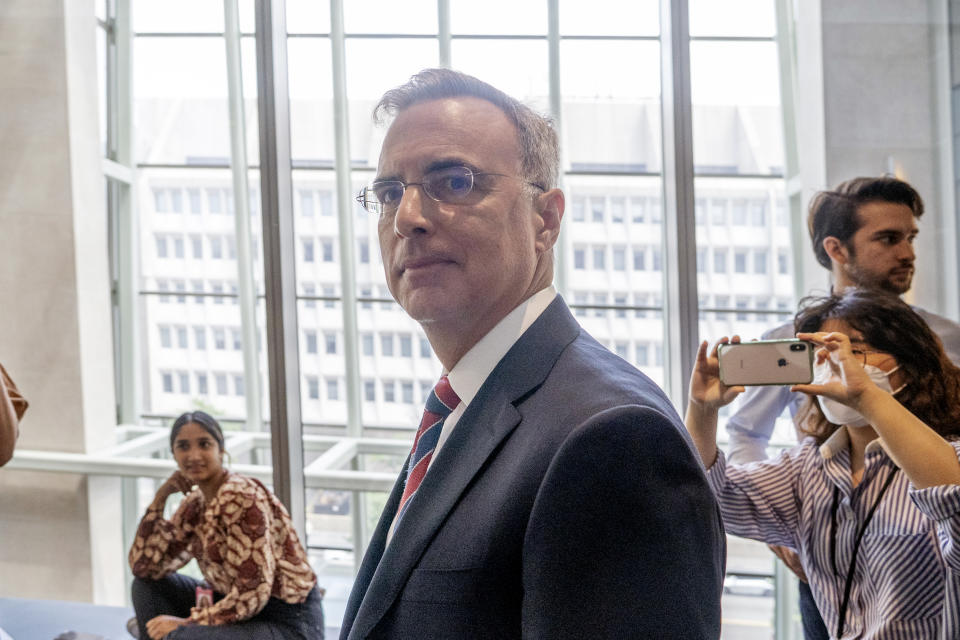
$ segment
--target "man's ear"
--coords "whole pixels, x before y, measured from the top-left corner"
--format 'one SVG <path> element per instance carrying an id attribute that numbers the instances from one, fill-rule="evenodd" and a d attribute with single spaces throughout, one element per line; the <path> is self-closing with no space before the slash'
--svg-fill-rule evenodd
<path id="1" fill-rule="evenodd" d="M 828 236 L 822 240 L 822 246 L 827 254 L 833 262 L 843 265 L 849 261 L 850 257 L 849 251 L 845 244 L 837 238 L 833 236 Z"/>
<path id="2" fill-rule="evenodd" d="M 550 250 L 556 242 L 560 229 L 560 225 L 565 208 L 565 198 L 563 192 L 559 189 L 555 188 L 537 196 L 536 201 L 537 213 L 539 220 L 535 241 L 535 246 L 538 253 L 543 253 Z"/>

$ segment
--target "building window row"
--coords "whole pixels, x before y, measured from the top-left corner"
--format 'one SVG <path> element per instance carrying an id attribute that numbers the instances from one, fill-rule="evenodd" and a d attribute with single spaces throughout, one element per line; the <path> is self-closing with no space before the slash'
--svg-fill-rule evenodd
<path id="1" fill-rule="evenodd" d="M 602 317 L 625 318 L 629 317 L 658 319 L 662 317 L 662 295 L 658 292 L 635 292 L 631 295 L 625 292 L 615 292 L 611 294 L 607 292 L 574 291 L 573 296 L 574 314 L 580 317 Z"/>
<path id="2" fill-rule="evenodd" d="M 301 188 L 297 190 L 297 213 L 301 216 L 307 218 L 311 218 L 318 215 L 322 217 L 333 217 L 334 213 L 333 198 L 332 192 L 328 190 L 318 190 Z"/>
<path id="3" fill-rule="evenodd" d="M 700 247 L 697 251 L 697 273 L 727 274 L 743 274 L 766 275 L 770 272 L 770 250 L 766 248 L 741 248 L 715 247 L 711 249 Z M 788 275 L 790 270 L 789 257 L 787 250 L 778 250 L 776 269 L 778 275 Z"/>
<path id="4" fill-rule="evenodd" d="M 199 351 L 205 351 L 209 349 L 220 351 L 242 351 L 242 334 L 240 328 L 224 326 L 182 325 L 159 324 L 157 327 L 159 336 L 159 344 L 162 349 L 193 349 Z"/>
<path id="5" fill-rule="evenodd" d="M 209 259 L 216 260 L 235 260 L 237 255 L 235 234 L 194 234 L 154 233 L 156 259 L 199 260 Z M 251 256 L 258 257 L 259 240 L 254 236 L 251 240 L 252 249 Z"/>
<path id="6" fill-rule="evenodd" d="M 320 237 L 304 236 L 300 238 L 302 262 L 307 263 L 315 263 L 319 262 L 332 263 L 336 261 L 335 254 L 335 239 L 332 237 Z"/>
<path id="7" fill-rule="evenodd" d="M 187 214 L 198 215 L 205 213 L 217 215 L 234 215 L 234 200 L 232 187 L 152 187 L 154 211 L 159 214 Z M 260 199 L 259 188 L 250 188 L 248 204 L 252 216 L 258 215 L 260 210 Z"/>
<path id="8" fill-rule="evenodd" d="M 202 305 L 209 299 L 216 305 L 231 304 L 237 304 L 237 285 L 235 281 L 206 280 L 193 279 L 189 281 L 190 287 L 188 292 L 188 281 L 183 279 L 165 279 L 157 278 L 156 283 L 156 290 L 161 294 L 157 296 L 159 302 L 165 304 L 172 301 L 181 304 L 186 304 L 188 297 L 193 297 L 193 304 Z M 190 294 L 214 294 L 212 295 L 188 295 Z"/>
<path id="9" fill-rule="evenodd" d="M 412 405 L 422 405 L 434 386 L 435 381 L 423 380 L 418 381 L 387 379 L 376 380 L 367 378 L 363 380 L 363 402 L 373 403 L 378 400 L 378 387 L 380 392 L 379 399 L 386 403 L 398 403 Z"/>
<path id="10" fill-rule="evenodd" d="M 362 396 L 364 402 L 373 403 L 379 400 L 385 403 L 395 403 L 411 405 L 422 405 L 433 386 L 434 382 L 423 380 L 417 382 L 410 380 L 400 380 L 385 378 L 380 380 L 366 379 L 362 380 Z M 308 375 L 305 379 L 308 400 L 317 400 L 338 401 L 343 399 L 341 388 L 344 383 L 339 377 L 324 377 Z"/>
<path id="11" fill-rule="evenodd" d="M 662 270 L 663 253 L 660 246 L 637 246 L 615 245 L 611 246 L 599 245 L 573 245 L 574 269 L 602 271 L 610 270 L 622 272 L 629 270 L 658 272 Z"/>
<path id="12" fill-rule="evenodd" d="M 428 340 L 423 336 L 415 336 L 411 333 L 390 333 L 380 332 L 376 334 L 372 332 L 361 332 L 360 337 L 360 351 L 362 356 L 371 357 L 375 356 L 376 345 L 379 345 L 379 357 L 390 357 L 413 358 L 415 351 L 422 358 L 429 359 L 433 354 Z"/>
<path id="13" fill-rule="evenodd" d="M 189 371 L 179 370 L 175 371 L 160 370 L 162 392 L 166 394 L 194 395 L 202 397 L 213 396 L 232 396 L 243 397 L 245 393 L 245 384 L 243 374 L 234 372 L 225 372 Z"/>
<path id="14" fill-rule="evenodd" d="M 723 226 L 764 228 L 768 226 L 769 208 L 769 201 L 768 197 L 754 198 L 715 198 L 696 198 L 695 203 L 695 217 L 697 225 Z M 781 199 L 777 199 L 774 206 L 775 210 L 775 225 L 783 227 L 788 226 L 789 222 L 785 202 Z"/>
<path id="15" fill-rule="evenodd" d="M 311 329 L 304 330 L 304 347 L 307 354 L 316 355 L 322 353 L 326 355 L 337 355 L 339 352 L 339 343 L 336 331 L 318 331 Z"/>
<path id="16" fill-rule="evenodd" d="M 734 295 L 717 295 L 713 296 L 700 296 L 699 307 L 703 309 L 719 309 L 709 314 L 712 319 L 719 320 L 754 321 L 769 323 L 771 327 L 782 321 L 775 318 L 779 317 L 768 313 L 747 313 L 751 310 L 767 312 L 775 311 L 779 314 L 793 314 L 794 310 L 791 300 L 784 298 L 777 298 L 767 295 L 754 296 Z M 701 310 L 699 314 L 700 319 L 705 319 L 707 313 Z"/>
<path id="17" fill-rule="evenodd" d="M 629 221 L 635 224 L 650 223 L 659 225 L 662 221 L 662 204 L 659 196 L 630 196 L 574 195 L 571 200 L 572 218 L 574 222 L 605 223 L 620 224 Z"/>

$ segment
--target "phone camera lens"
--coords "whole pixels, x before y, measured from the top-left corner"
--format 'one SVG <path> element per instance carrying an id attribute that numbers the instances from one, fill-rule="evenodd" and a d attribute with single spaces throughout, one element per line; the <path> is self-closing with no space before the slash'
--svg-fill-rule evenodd
<path id="1" fill-rule="evenodd" d="M 803 343 L 797 343 L 790 346 L 791 351 L 793 351 L 798 352 L 803 351 L 806 349 L 806 345 Z"/>

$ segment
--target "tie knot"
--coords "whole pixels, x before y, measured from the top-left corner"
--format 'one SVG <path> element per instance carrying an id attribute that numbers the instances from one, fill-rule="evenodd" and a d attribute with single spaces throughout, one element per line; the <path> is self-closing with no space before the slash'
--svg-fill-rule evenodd
<path id="1" fill-rule="evenodd" d="M 443 375 L 433 388 L 433 391 L 428 398 L 426 404 L 426 410 L 444 417 L 450 413 L 459 405 L 461 401 L 450 385 L 447 375 Z"/>

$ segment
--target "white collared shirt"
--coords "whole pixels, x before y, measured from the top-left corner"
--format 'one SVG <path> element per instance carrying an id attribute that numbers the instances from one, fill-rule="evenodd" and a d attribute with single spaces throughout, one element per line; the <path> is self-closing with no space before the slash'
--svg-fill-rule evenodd
<path id="1" fill-rule="evenodd" d="M 450 435 L 483 384 L 500 361 L 523 334 L 546 309 L 558 294 L 552 285 L 541 290 L 524 301 L 501 320 L 462 357 L 449 372 L 444 371 L 452 388 L 461 401 L 457 407 L 445 420 L 436 446 L 428 466 L 428 470 L 433 465 Z M 396 516 L 388 534 L 388 542 L 392 537 Z"/>

